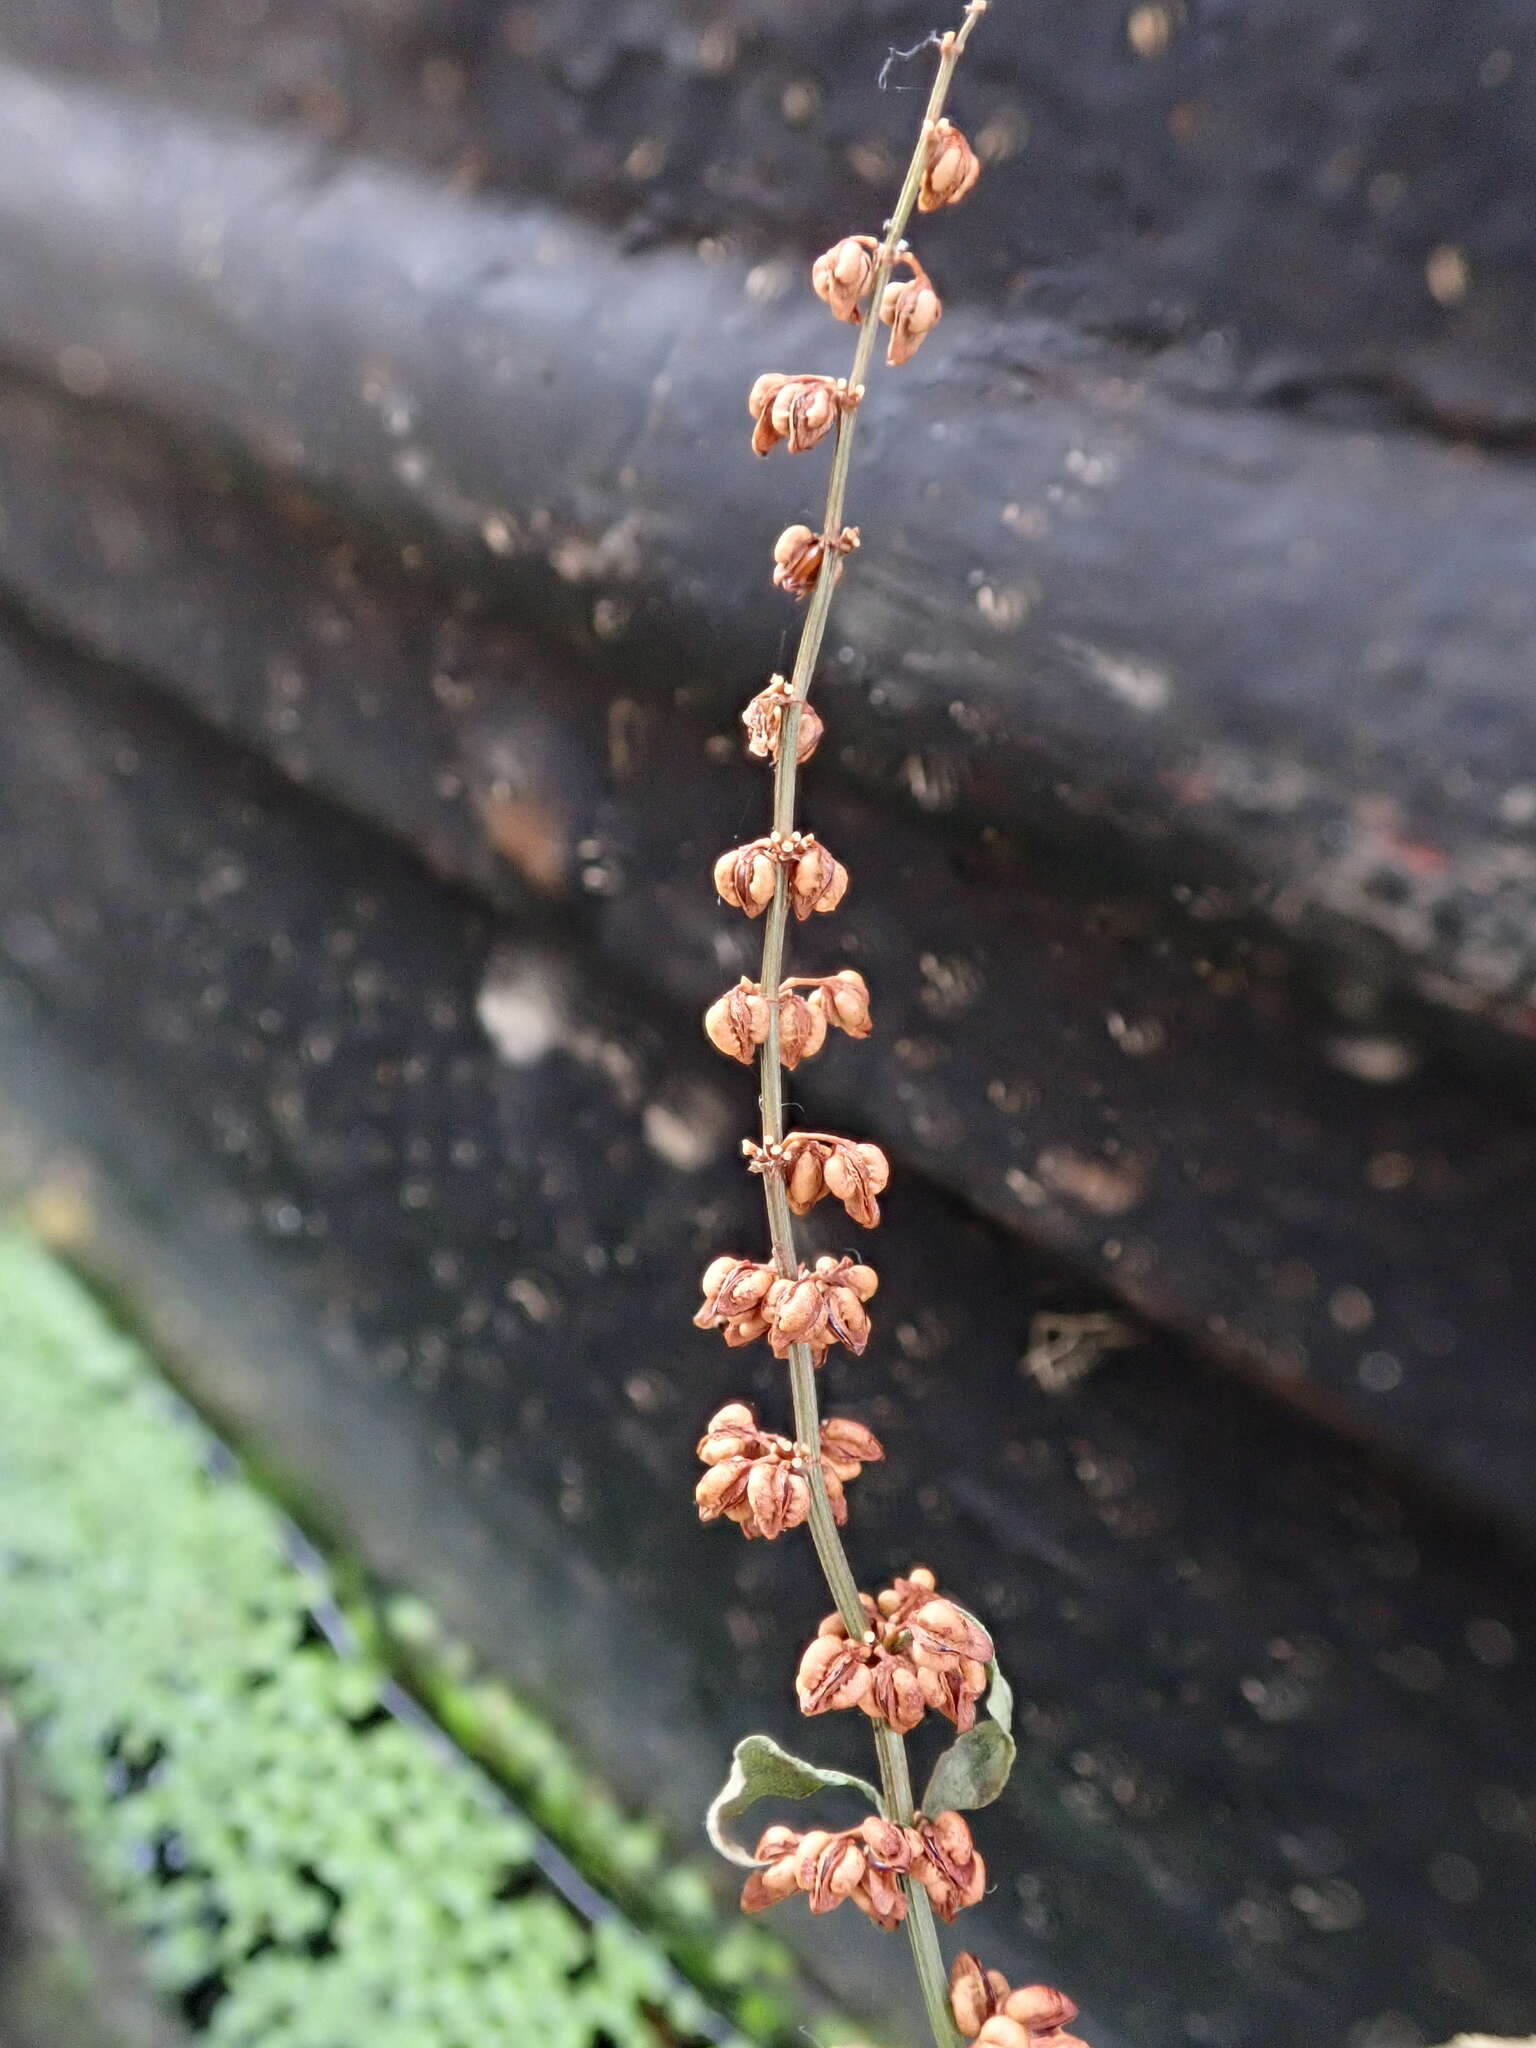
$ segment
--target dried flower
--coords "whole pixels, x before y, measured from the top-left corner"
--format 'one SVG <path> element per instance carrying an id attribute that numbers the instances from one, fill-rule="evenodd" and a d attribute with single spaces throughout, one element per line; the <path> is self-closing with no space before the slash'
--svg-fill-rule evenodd
<path id="1" fill-rule="evenodd" d="M 881 1216 L 877 1197 L 888 1184 L 890 1168 L 885 1154 L 877 1146 L 817 1132 L 793 1132 L 783 1140 L 763 1146 L 744 1140 L 743 1149 L 755 1174 L 775 1174 L 783 1178 L 791 1211 L 804 1215 L 828 1194 L 841 1201 L 851 1219 L 865 1228 L 877 1227 Z"/>
<path id="2" fill-rule="evenodd" d="M 872 1652 L 865 1644 L 818 1634 L 806 1649 L 797 1673 L 796 1689 L 802 1713 L 809 1716 L 858 1707 L 870 1691 Z"/>
<path id="3" fill-rule="evenodd" d="M 777 887 L 777 873 L 780 862 L 780 841 L 775 836 L 761 838 L 721 855 L 716 862 L 713 877 L 717 895 L 752 919 L 762 915 L 772 901 Z"/>
<path id="4" fill-rule="evenodd" d="M 880 319 L 893 330 L 886 355 L 888 363 L 895 366 L 907 363 L 942 317 L 942 304 L 925 273 L 918 269 L 907 280 L 893 280 L 886 288 L 881 300 Z"/>
<path id="5" fill-rule="evenodd" d="M 986 1863 L 975 1848 L 968 1824 L 958 1812 L 943 1812 L 931 1820 L 919 1815 L 914 1823 L 921 1853 L 914 1859 L 913 1874 L 928 1893 L 936 1913 L 949 1924 L 961 1910 L 977 1903 L 985 1893 Z"/>
<path id="6" fill-rule="evenodd" d="M 742 722 L 747 727 L 749 752 L 760 758 L 777 761 L 784 716 L 794 694 L 786 677 L 775 674 L 764 689 L 752 698 L 742 714 Z M 797 764 L 802 764 L 814 754 L 824 734 L 824 724 L 818 712 L 807 702 L 801 701 L 795 747 Z"/>
<path id="7" fill-rule="evenodd" d="M 706 1034 L 717 1049 L 744 1064 L 750 1064 L 758 1047 L 767 1040 L 769 1029 L 769 1010 L 756 985 L 743 975 L 738 985 L 721 996 L 705 1013 L 704 1026 Z"/>
<path id="8" fill-rule="evenodd" d="M 694 1491 L 701 1521 L 729 1520 L 740 1526 L 745 1537 L 771 1539 L 803 1524 L 809 1516 L 811 1495 L 805 1448 L 759 1428 L 750 1406 L 733 1402 L 716 1413 L 696 1450 L 707 1469 Z M 845 1485 L 858 1476 L 863 1464 L 883 1458 L 883 1447 L 864 1426 L 842 1419 L 830 1419 L 821 1426 L 821 1462 L 825 1487 L 835 1522 L 841 1527 L 847 1520 Z"/>
<path id="9" fill-rule="evenodd" d="M 1087 2048 L 1080 2038 L 1057 2028 L 1040 2029 L 1006 2015 L 999 2015 L 988 2018 L 977 2037 L 977 2048 L 1038 2048 L 1038 2044 L 1049 2044 L 1049 2048 Z M 1044 1987 L 1034 1987 L 1053 1999 L 1058 1999 L 1075 2013 L 1070 2001 Z"/>
<path id="10" fill-rule="evenodd" d="M 980 174 L 980 162 L 963 133 L 947 118 L 941 118 L 929 133 L 926 162 L 917 200 L 919 211 L 927 213 L 960 203 L 973 188 Z"/>
<path id="11" fill-rule="evenodd" d="M 866 1426 L 848 1418 L 830 1417 L 822 1421 L 820 1428 L 823 1468 L 834 1472 L 840 1481 L 847 1482 L 856 1477 L 864 1464 L 882 1461 L 885 1455 L 883 1445 Z"/>
<path id="12" fill-rule="evenodd" d="M 861 303 L 871 286 L 877 265 L 878 245 L 874 238 L 866 235 L 852 235 L 844 238 L 817 258 L 812 267 L 812 287 L 839 320 L 858 325 L 862 318 Z"/>
<path id="13" fill-rule="evenodd" d="M 742 1893 L 742 1908 L 749 1913 L 763 1910 L 798 1891 L 806 1896 L 813 1914 L 826 1914 L 849 1899 L 878 1925 L 889 1930 L 903 1922 L 907 1908 L 899 1878 L 914 1870 L 919 1851 L 917 1833 L 872 1815 L 858 1827 L 834 1833 L 818 1829 L 799 1836 L 784 1826 L 768 1829 L 756 1849 L 761 1867 L 751 1873 Z"/>
<path id="14" fill-rule="evenodd" d="M 790 903 L 797 919 L 803 922 L 814 913 L 828 914 L 837 908 L 847 890 L 849 878 L 846 868 L 809 834 L 801 835 L 802 849 L 791 870 Z"/>
<path id="15" fill-rule="evenodd" d="M 782 867 L 789 874 L 789 904 L 801 922 L 815 912 L 828 913 L 836 908 L 848 886 L 847 870 L 808 832 L 773 833 L 722 854 L 715 863 L 714 880 L 718 895 L 753 919 L 763 914 L 773 900 L 777 886 L 777 870 Z"/>
<path id="16" fill-rule="evenodd" d="M 864 978 L 856 969 L 845 967 L 820 982 L 819 987 L 829 1022 L 855 1039 L 868 1038 L 872 1029 L 868 991 Z"/>
<path id="17" fill-rule="evenodd" d="M 756 424 L 752 438 L 753 452 L 763 457 L 783 442 L 792 454 L 810 451 L 831 431 L 850 400 L 846 383 L 823 375 L 767 373 L 756 379 L 748 398 L 748 411 Z"/>
<path id="18" fill-rule="evenodd" d="M 761 1308 L 778 1277 L 772 1266 L 724 1255 L 711 1263 L 702 1279 L 704 1301 L 693 1320 L 699 1329 L 722 1328 L 727 1343 L 735 1348 L 766 1334 L 770 1326 Z"/>
<path id="19" fill-rule="evenodd" d="M 933 1573 L 917 1566 L 908 1578 L 899 1578 L 875 1599 L 860 1595 L 870 1626 L 858 1645 L 848 1645 L 847 1630 L 840 1613 L 832 1613 L 821 1622 L 816 1642 L 833 1641 L 858 1650 L 871 1678 L 854 1702 L 873 1718 L 882 1719 L 904 1734 L 917 1726 L 927 1708 L 941 1713 L 962 1732 L 975 1725 L 977 1701 L 985 1694 L 992 1643 L 986 1631 L 954 1604 L 937 1596 Z M 806 1707 L 802 1696 L 802 1709 L 808 1713 L 833 1710 L 841 1701 Z"/>
<path id="20" fill-rule="evenodd" d="M 829 1024 L 824 1009 L 816 1005 L 814 998 L 803 998 L 791 988 L 782 992 L 779 998 L 779 1050 L 781 1063 L 788 1069 L 794 1070 L 804 1058 L 812 1057 L 823 1047 Z"/>
<path id="21" fill-rule="evenodd" d="M 858 1356 L 868 1344 L 871 1323 L 864 1305 L 879 1286 L 874 1270 L 845 1258 L 822 1257 L 810 1271 L 802 1265 L 796 1278 L 776 1278 L 762 1302 L 769 1324 L 769 1342 L 776 1355 L 784 1357 L 794 1344 L 806 1344 L 818 1363 L 836 1341 Z"/>
<path id="22" fill-rule="evenodd" d="M 834 559 L 852 552 L 860 544 L 857 528 L 844 527 L 836 537 L 817 534 L 802 523 L 785 528 L 775 544 L 773 580 L 776 586 L 798 598 L 806 596 L 817 584 L 825 558 Z"/>
<path id="23" fill-rule="evenodd" d="M 992 2048 L 1027 2048 L 1027 2044 L 1046 2042 L 1061 2048 L 1076 2048 L 1072 2038 L 1061 2031 L 1076 2019 L 1078 2009 L 1071 1999 L 1055 1989 L 1038 1984 L 1012 1991 L 1006 1978 L 997 1970 L 984 1970 L 975 1956 L 965 1952 L 957 1957 L 950 1973 L 951 2008 L 960 2031 L 968 2039 L 978 2036 Z"/>

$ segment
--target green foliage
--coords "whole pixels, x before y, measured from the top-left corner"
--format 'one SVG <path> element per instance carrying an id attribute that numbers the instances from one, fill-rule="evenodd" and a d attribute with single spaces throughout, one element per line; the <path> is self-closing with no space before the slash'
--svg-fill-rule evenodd
<path id="1" fill-rule="evenodd" d="M 136 1925 L 153 1978 L 218 2048 L 484 2048 L 509 2041 L 556 2048 L 663 2048 L 699 2025 L 701 2009 L 657 1952 L 617 1922 L 588 1926 L 537 1874 L 532 1830 L 450 1753 L 382 1708 L 382 1667 L 369 1655 L 343 1660 L 315 1636 L 309 1610 L 331 1587 L 286 1555 L 281 1520 L 247 1484 L 209 1469 L 207 1440 L 80 1288 L 31 1245 L 0 1237 L 0 1661 L 49 1785 L 71 1813 L 100 1884 Z"/>
<path id="2" fill-rule="evenodd" d="M 1005 1788 L 1017 1757 L 1017 1744 L 1012 1732 L 1013 1694 L 1009 1684 L 994 1659 L 988 1666 L 989 1680 L 985 1717 L 953 1743 L 939 1758 L 921 1800 L 922 1811 L 932 1815 L 948 1810 L 977 1810 L 995 1802 Z"/>
<path id="3" fill-rule="evenodd" d="M 730 1775 L 708 1810 L 707 1829 L 711 1842 L 722 1855 L 742 1867 L 754 1868 L 755 1858 L 730 1832 L 733 1823 L 763 1799 L 801 1800 L 828 1789 L 853 1791 L 859 1793 L 870 1811 L 877 1814 L 884 1810 L 879 1792 L 867 1781 L 847 1773 L 814 1765 L 788 1752 L 768 1736 L 759 1733 L 747 1736 L 735 1746 Z"/>
<path id="4" fill-rule="evenodd" d="M 663 1943 L 678 1966 L 755 2039 L 803 2045 L 805 2012 L 793 1956 L 776 1934 L 735 1914 L 723 1920 L 712 1874 L 700 1860 L 669 1860 L 662 1830 L 629 1814 L 580 1765 L 552 1727 L 497 1678 L 479 1669 L 470 1650 L 444 1633 L 434 1612 L 420 1600 L 402 1594 L 374 1604 L 357 1588 L 346 1605 L 354 1625 L 406 1681 L 462 1749 L 513 1790 L 519 1802 L 590 1878 Z"/>

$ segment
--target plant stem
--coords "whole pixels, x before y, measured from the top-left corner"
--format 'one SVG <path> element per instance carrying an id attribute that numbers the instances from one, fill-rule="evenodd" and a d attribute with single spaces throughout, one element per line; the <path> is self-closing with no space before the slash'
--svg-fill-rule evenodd
<path id="1" fill-rule="evenodd" d="M 941 38 L 939 63 L 916 145 L 878 253 L 848 383 L 861 399 L 878 337 L 878 309 L 899 255 L 922 179 L 930 131 L 943 111 L 954 69 L 988 0 L 970 0 L 962 25 Z M 820 1424 L 813 1357 L 807 1345 L 794 1345 L 788 1355 L 796 1441 L 805 1448 L 810 1497 L 809 1527 L 823 1573 L 851 1639 L 862 1639 L 869 1624 L 833 1517 L 819 1455 Z M 800 716 L 812 683 L 843 558 L 829 545 L 807 609 L 781 722 L 774 779 L 773 830 L 785 836 L 794 829 L 798 776 L 797 747 Z M 783 979 L 789 904 L 787 870 L 781 865 L 766 920 L 759 986 L 769 1005 L 769 1033 L 760 1058 L 761 1125 L 763 1146 L 781 1141 L 785 1131 L 777 992 Z M 958 2048 L 960 2036 L 951 2016 L 946 1976 L 930 1902 L 922 1886 L 906 1880 L 907 1928 L 923 2000 L 936 2048 Z M 878 1720 L 874 1726 L 887 1818 L 908 1825 L 915 1811 L 904 1741 L 896 1731 Z M 858 407 L 840 414 L 821 532 L 832 540 L 842 531 Z M 799 1271 L 793 1221 L 782 1176 L 764 1175 L 773 1262 L 781 1274 L 792 1277 Z"/>

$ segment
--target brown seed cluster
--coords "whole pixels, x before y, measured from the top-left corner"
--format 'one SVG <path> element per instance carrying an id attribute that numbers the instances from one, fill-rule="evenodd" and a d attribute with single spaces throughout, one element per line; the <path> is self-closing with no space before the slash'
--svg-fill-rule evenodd
<path id="1" fill-rule="evenodd" d="M 805 1215 L 828 1194 L 841 1201 L 851 1220 L 865 1228 L 877 1227 L 881 1216 L 877 1198 L 889 1182 L 889 1162 L 880 1147 L 818 1132 L 798 1131 L 765 1146 L 743 1140 L 743 1148 L 753 1174 L 778 1176 L 785 1181 L 788 1203 L 794 1214 Z"/>
<path id="2" fill-rule="evenodd" d="M 868 1036 L 872 1028 L 867 987 L 859 971 L 844 967 L 831 976 L 798 978 L 781 983 L 778 999 L 780 1060 L 790 1070 L 822 1049 L 829 1027 L 835 1027 L 858 1039 Z M 769 1007 L 757 983 L 743 976 L 737 986 L 720 997 L 705 1013 L 704 1030 L 717 1049 L 744 1064 L 750 1064 L 769 1035 Z"/>
<path id="3" fill-rule="evenodd" d="M 865 1305 L 879 1287 L 875 1271 L 848 1258 L 821 1257 L 811 1269 L 802 1264 L 794 1277 L 782 1276 L 770 1265 L 725 1255 L 712 1262 L 702 1278 L 703 1303 L 693 1319 L 698 1328 L 720 1328 L 728 1345 L 739 1347 L 766 1335 L 775 1356 L 786 1357 L 794 1344 L 807 1345 L 818 1367 L 834 1342 L 859 1356 L 869 1343 L 870 1322 Z"/>
<path id="4" fill-rule="evenodd" d="M 805 1447 L 760 1429 L 751 1407 L 737 1401 L 714 1414 L 696 1452 L 708 1469 L 694 1491 L 701 1522 L 724 1518 L 737 1524 L 747 1538 L 771 1539 L 806 1522 L 810 1511 L 809 1455 Z M 847 1521 L 845 1486 L 858 1476 L 864 1464 L 884 1459 L 883 1446 L 867 1427 L 848 1418 L 827 1418 L 820 1425 L 820 1465 L 835 1521 L 841 1526 Z"/>
<path id="5" fill-rule="evenodd" d="M 777 762 L 785 714 L 793 695 L 788 678 L 776 673 L 765 688 L 751 699 L 741 716 L 748 735 L 748 752 L 759 758 Z M 820 716 L 808 702 L 802 702 L 796 731 L 795 754 L 797 764 L 804 764 L 815 752 L 824 734 L 824 725 Z"/>
<path id="6" fill-rule="evenodd" d="M 849 1900 L 879 1926 L 890 1931 L 901 1924 L 908 1913 L 902 1878 L 923 1885 L 938 1915 L 947 1922 L 984 1895 L 986 1868 L 962 1816 L 948 1811 L 931 1820 L 919 1815 L 905 1828 L 874 1815 L 856 1827 L 836 1833 L 817 1830 L 802 1835 L 785 1825 L 767 1829 L 757 1845 L 758 1868 L 749 1876 L 741 1898 L 744 1911 L 757 1913 L 799 1892 L 807 1897 L 812 1914 L 826 1914 Z"/>
<path id="7" fill-rule="evenodd" d="M 773 581 L 776 586 L 795 598 L 804 598 L 814 589 L 821 575 L 824 563 L 830 559 L 835 569 L 843 557 L 857 549 L 860 539 L 858 528 L 844 526 L 837 535 L 819 534 L 803 524 L 794 524 L 783 530 L 775 544 Z"/>
<path id="8" fill-rule="evenodd" d="M 941 118 L 930 131 L 927 139 L 926 160 L 917 202 L 920 212 L 929 213 L 960 203 L 970 192 L 979 178 L 981 166 L 978 157 L 962 132 L 948 118 Z"/>
<path id="9" fill-rule="evenodd" d="M 844 238 L 816 259 L 812 268 L 812 283 L 814 291 L 840 321 L 857 325 L 862 321 L 862 302 L 870 291 L 876 273 L 879 243 L 869 235 L 853 235 Z"/>
<path id="10" fill-rule="evenodd" d="M 895 367 L 909 361 L 942 317 L 942 304 L 926 273 L 915 257 L 908 254 L 901 259 L 910 269 L 911 275 L 904 279 L 893 279 L 883 291 L 879 311 L 880 320 L 892 330 L 887 352 L 887 362 Z"/>
<path id="11" fill-rule="evenodd" d="M 754 920 L 768 909 L 777 891 L 779 870 L 787 872 L 789 904 L 799 922 L 816 913 L 826 914 L 836 909 L 847 890 L 849 873 L 810 832 L 773 832 L 719 856 L 714 867 L 715 888 L 722 899 Z"/>
<path id="12" fill-rule="evenodd" d="M 1065 1994 L 1040 1984 L 1013 1990 L 1001 1972 L 983 1969 L 976 1956 L 963 1951 L 955 1960 L 950 1973 L 950 2000 L 955 2021 L 964 2038 L 978 2042 L 981 2048 L 1036 2048 L 1036 2044 L 1049 2044 L 1049 2048 L 1085 2048 L 1085 2044 L 1065 2031 L 1077 2017 L 1077 2007 Z"/>
<path id="13" fill-rule="evenodd" d="M 834 429 L 841 413 L 858 404 L 858 394 L 851 392 L 845 380 L 819 375 L 769 372 L 757 378 L 748 396 L 748 411 L 755 424 L 752 439 L 753 453 L 764 457 L 783 444 L 791 455 L 810 451 Z"/>
<path id="14" fill-rule="evenodd" d="M 907 1735 L 931 1708 L 964 1732 L 975 1724 L 977 1702 L 985 1692 L 993 1645 L 987 1631 L 961 1608 L 938 1595 L 933 1573 L 917 1566 L 874 1599 L 860 1595 L 870 1625 L 861 1639 L 852 1640 L 840 1614 L 828 1615 L 802 1657 L 795 1683 L 801 1711 L 809 1716 L 855 1708 Z"/>

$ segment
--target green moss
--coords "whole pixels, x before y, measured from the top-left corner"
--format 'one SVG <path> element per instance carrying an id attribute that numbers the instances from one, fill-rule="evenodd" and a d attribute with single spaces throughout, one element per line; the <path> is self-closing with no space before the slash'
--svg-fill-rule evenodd
<path id="1" fill-rule="evenodd" d="M 460 1746 L 515 1792 L 520 1803 L 596 1884 L 659 1937 L 684 1973 L 727 2009 L 748 2032 L 763 2040 L 804 2043 L 804 2013 L 793 1956 L 777 1937 L 759 1925 L 736 1918 L 722 1921 L 714 1888 L 702 1862 L 668 1862 L 663 1831 L 626 1813 L 610 1794 L 575 1762 L 553 1729 L 499 1680 L 477 1669 L 472 1653 L 445 1633 L 432 1610 L 416 1598 L 398 1596 L 370 1604 L 359 1591 L 348 1605 L 351 1616 Z"/>
<path id="2" fill-rule="evenodd" d="M 0 1237 L 0 1659 L 49 1787 L 69 1811 L 99 1883 L 136 1926 L 151 1975 L 208 2041 L 229 2048 L 475 2048 L 520 2041 L 556 2048 L 663 2048 L 699 2027 L 703 2010 L 654 1948 L 617 1922 L 588 1925 L 537 1873 L 534 1833 L 441 1744 L 385 1712 L 383 1665 L 370 1653 L 343 1661 L 316 1635 L 310 1611 L 331 1585 L 287 1554 L 281 1518 L 243 1481 L 211 1471 L 208 1440 L 78 1285 L 29 1243 Z M 547 1731 L 483 1685 L 467 1690 L 553 1806 L 591 1793 Z M 628 1828 L 618 1862 L 653 1872 L 660 1850 L 649 1830 Z M 708 1914 L 687 1873 L 673 1907 L 702 1936 Z M 763 1970 L 757 1958 L 741 1964 L 743 1984 Z"/>

